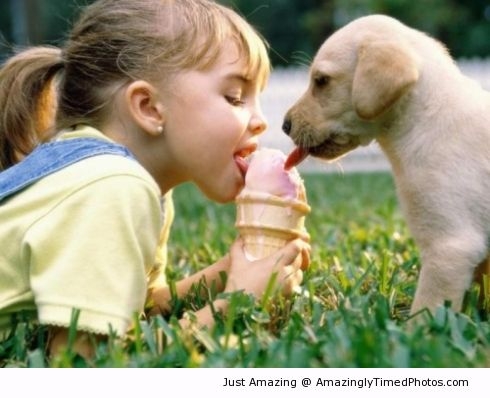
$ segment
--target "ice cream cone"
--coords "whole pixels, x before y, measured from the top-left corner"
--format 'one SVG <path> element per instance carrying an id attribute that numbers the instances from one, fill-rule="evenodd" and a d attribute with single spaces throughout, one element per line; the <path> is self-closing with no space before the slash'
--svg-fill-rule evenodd
<path id="1" fill-rule="evenodd" d="M 245 250 L 248 257 L 252 260 L 265 257 L 284 247 L 287 242 L 298 237 L 309 241 L 309 236 L 304 225 L 305 217 L 311 210 L 307 203 L 299 200 L 289 199 L 285 199 L 265 193 L 254 192 L 240 195 L 236 198 L 237 212 L 236 227 L 244 240 Z"/>

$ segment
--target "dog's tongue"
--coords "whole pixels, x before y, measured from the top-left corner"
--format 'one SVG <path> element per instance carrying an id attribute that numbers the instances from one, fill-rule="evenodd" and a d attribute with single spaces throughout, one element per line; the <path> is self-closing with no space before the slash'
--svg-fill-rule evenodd
<path id="1" fill-rule="evenodd" d="M 296 147 L 289 155 L 286 160 L 284 165 L 284 169 L 286 170 L 290 170 L 292 168 L 296 166 L 300 163 L 307 157 L 309 153 L 307 149 L 308 148 Z"/>

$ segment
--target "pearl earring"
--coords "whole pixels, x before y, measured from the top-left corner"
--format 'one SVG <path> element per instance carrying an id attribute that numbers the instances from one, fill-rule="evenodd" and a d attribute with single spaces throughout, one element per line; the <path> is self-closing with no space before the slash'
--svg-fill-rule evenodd
<path id="1" fill-rule="evenodd" d="M 157 128 L 157 132 L 159 135 L 163 133 L 164 129 L 162 125 L 159 125 Z"/>

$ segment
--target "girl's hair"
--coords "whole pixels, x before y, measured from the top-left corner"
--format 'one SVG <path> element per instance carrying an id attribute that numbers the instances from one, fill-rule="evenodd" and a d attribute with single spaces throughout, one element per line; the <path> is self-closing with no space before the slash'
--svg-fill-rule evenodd
<path id="1" fill-rule="evenodd" d="M 217 59 L 224 44 L 231 39 L 238 47 L 240 54 L 247 62 L 247 75 L 263 86 L 271 70 L 265 43 L 256 31 L 241 17 L 230 9 L 208 0 L 98 0 L 84 10 L 73 28 L 63 49 L 44 47 L 33 48 L 20 53 L 11 58 L 0 71 L 0 170 L 8 167 L 30 152 L 39 141 L 51 134 L 56 129 L 66 128 L 82 123 L 98 126 L 109 116 L 114 93 L 126 83 L 139 79 L 154 81 L 162 81 L 183 70 L 208 68 Z"/>
<path id="2" fill-rule="evenodd" d="M 56 98 L 53 91 L 55 74 L 62 68 L 61 49 L 45 47 L 36 47 L 18 54 L 6 62 L 0 71 L 0 170 L 4 169 L 15 163 L 22 156 L 30 152 L 42 136 L 53 124 L 55 114 Z"/>

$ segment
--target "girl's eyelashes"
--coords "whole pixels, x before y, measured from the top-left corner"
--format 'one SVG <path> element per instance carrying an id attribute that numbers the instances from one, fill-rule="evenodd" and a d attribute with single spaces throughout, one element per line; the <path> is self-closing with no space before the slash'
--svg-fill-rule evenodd
<path id="1" fill-rule="evenodd" d="M 225 98 L 231 105 L 235 106 L 239 106 L 244 105 L 245 102 L 244 102 L 240 96 L 225 96 Z"/>

